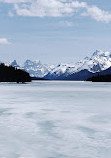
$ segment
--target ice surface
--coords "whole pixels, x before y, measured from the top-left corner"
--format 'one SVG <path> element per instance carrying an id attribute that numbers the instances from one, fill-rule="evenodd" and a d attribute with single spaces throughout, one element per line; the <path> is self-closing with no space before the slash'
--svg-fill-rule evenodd
<path id="1" fill-rule="evenodd" d="M 110 158 L 111 156 L 111 83 L 97 83 L 83 82 L 43 81 L 39 82 L 33 82 L 29 84 L 12 84 L 4 83 L 0 84 L 0 158 Z"/>

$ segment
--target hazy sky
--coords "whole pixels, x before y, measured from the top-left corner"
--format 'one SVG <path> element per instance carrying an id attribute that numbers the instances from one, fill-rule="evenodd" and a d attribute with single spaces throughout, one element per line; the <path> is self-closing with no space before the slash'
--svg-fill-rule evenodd
<path id="1" fill-rule="evenodd" d="M 57 63 L 64 62 L 68 63 L 70 62 L 74 62 L 86 56 L 90 56 L 96 49 L 100 49 L 108 51 L 111 51 L 111 1 L 109 0 L 107 2 L 104 0 L 61 0 L 0 0 L 0 60 L 5 62 L 15 59 L 19 62 L 23 62 L 27 59 L 36 60 L 40 59 L 44 63 Z"/>

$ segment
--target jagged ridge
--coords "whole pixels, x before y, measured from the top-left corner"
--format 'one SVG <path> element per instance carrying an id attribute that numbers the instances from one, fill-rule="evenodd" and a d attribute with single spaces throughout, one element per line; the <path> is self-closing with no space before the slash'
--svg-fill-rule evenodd
<path id="1" fill-rule="evenodd" d="M 48 65 L 50 66 L 41 63 L 38 59 L 37 61 L 26 60 L 24 64 L 19 66 L 15 60 L 12 62 L 10 64 L 15 67 L 24 69 L 25 70 L 33 77 L 43 77 L 47 79 L 55 79 L 53 80 L 62 79 L 72 79 L 73 81 L 74 76 L 78 75 L 78 72 L 80 75 L 82 71 L 82 73 L 85 72 L 81 70 L 87 70 L 88 74 L 90 73 L 94 73 L 103 71 L 107 69 L 111 66 L 111 53 L 109 52 L 104 52 L 100 50 L 96 50 L 92 55 L 91 57 L 86 57 L 82 60 L 74 64 L 60 64 L 55 66 L 53 65 Z"/>

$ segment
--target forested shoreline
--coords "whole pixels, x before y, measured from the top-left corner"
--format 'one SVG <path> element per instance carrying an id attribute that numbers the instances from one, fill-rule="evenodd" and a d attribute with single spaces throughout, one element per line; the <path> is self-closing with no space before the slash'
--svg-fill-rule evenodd
<path id="1" fill-rule="evenodd" d="M 13 82 L 20 83 L 31 82 L 31 78 L 28 72 L 25 71 L 14 67 L 10 65 L 11 66 L 7 66 L 3 63 L 1 63 L 0 66 L 0 82 Z"/>

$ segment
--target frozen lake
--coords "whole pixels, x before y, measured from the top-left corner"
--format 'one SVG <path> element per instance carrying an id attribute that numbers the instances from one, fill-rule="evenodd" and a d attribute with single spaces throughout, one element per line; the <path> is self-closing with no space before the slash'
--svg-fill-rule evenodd
<path id="1" fill-rule="evenodd" d="M 29 84 L 12 84 L 4 83 L 0 84 L 0 158 L 111 158 L 111 83 L 99 83 L 77 82 L 65 82 L 43 81 L 39 81 L 37 82 L 33 82 Z"/>

